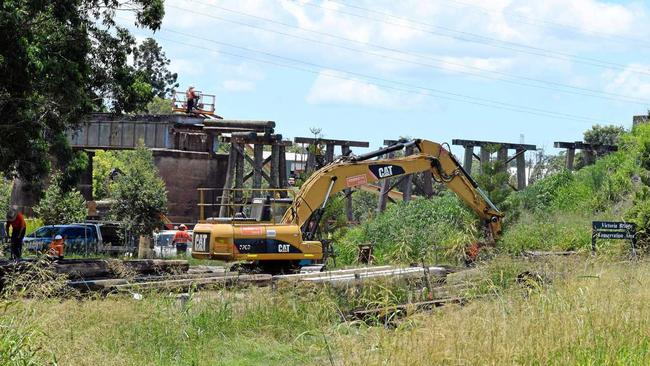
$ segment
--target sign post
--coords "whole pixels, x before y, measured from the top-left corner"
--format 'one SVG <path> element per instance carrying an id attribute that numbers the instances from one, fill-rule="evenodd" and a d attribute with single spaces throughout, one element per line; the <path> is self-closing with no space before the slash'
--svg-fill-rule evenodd
<path id="1" fill-rule="evenodd" d="M 632 253 L 632 257 L 636 258 L 636 226 L 634 223 L 622 222 L 596 221 L 592 221 L 592 252 L 596 253 L 596 239 L 630 240 Z"/>

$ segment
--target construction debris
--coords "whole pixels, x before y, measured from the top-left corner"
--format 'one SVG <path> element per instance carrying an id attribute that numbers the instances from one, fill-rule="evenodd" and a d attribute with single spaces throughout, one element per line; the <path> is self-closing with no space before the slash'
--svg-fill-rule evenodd
<path id="1" fill-rule="evenodd" d="M 155 275 L 184 273 L 188 271 L 189 267 L 189 263 L 184 260 L 164 260 L 156 259 L 134 260 L 102 259 L 64 259 L 55 261 L 54 260 L 52 268 L 55 273 L 67 275 L 70 279 L 109 278 L 121 277 L 126 274 L 135 275 Z M 0 261 L 0 277 L 8 268 L 20 270 L 20 267 L 37 260 L 30 259 L 17 262 L 13 261 L 5 260 Z"/>

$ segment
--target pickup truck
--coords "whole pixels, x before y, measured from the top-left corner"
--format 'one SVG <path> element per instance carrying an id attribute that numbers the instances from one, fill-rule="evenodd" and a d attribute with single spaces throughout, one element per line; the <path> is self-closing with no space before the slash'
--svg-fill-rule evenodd
<path id="1" fill-rule="evenodd" d="M 111 223 L 76 223 L 78 224 L 44 226 L 36 230 L 24 238 L 24 247 L 31 252 L 41 252 L 46 250 L 55 235 L 62 235 L 65 241 L 65 254 L 114 253 L 131 253 L 136 251 L 135 239 L 129 235 L 120 235 L 122 230 L 119 225 Z"/>
<path id="2" fill-rule="evenodd" d="M 172 258 L 177 256 L 176 246 L 172 244 L 174 236 L 178 230 L 164 230 L 154 234 L 154 254 L 156 258 Z M 191 256 L 191 245 L 188 245 L 187 256 Z M 188 231 L 190 237 L 194 236 L 192 231 Z"/>

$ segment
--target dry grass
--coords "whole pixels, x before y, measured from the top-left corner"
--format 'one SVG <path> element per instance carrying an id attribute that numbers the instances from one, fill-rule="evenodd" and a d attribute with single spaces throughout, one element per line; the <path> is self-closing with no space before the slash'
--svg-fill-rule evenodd
<path id="1" fill-rule="evenodd" d="M 379 364 L 410 365 L 450 364 L 455 365 L 550 364 L 562 365 L 585 364 L 591 365 L 614 364 L 629 365 L 646 364 L 650 362 L 650 291 L 650 266 L 646 263 L 637 265 L 628 264 L 587 266 L 581 269 L 572 268 L 572 275 L 564 281 L 556 281 L 551 287 L 539 289 L 512 290 L 491 298 L 473 302 L 465 307 L 447 307 L 433 314 L 422 314 L 412 317 L 395 331 L 373 328 L 340 336 L 336 343 L 338 348 L 345 349 L 352 347 L 358 351 L 341 354 L 340 361 L 346 365 L 375 365 Z"/>
<path id="2" fill-rule="evenodd" d="M 451 306 L 429 313 L 416 314 L 401 321 L 396 328 L 339 322 L 340 304 L 354 301 L 333 298 L 334 292 L 300 288 L 275 290 L 267 288 L 238 291 L 225 290 L 198 293 L 185 305 L 169 294 L 147 293 L 141 302 L 124 296 L 81 300 L 47 300 L 25 299 L 13 302 L 4 311 L 0 306 L 0 327 L 10 323 L 27 356 L 46 362 L 56 361 L 61 365 L 250 365 L 334 364 L 339 365 L 421 365 L 444 364 L 456 365 L 547 364 L 649 364 L 650 355 L 650 263 L 612 264 L 563 259 L 533 264 L 501 260 L 472 272 L 470 277 L 457 276 L 453 281 L 478 280 L 480 284 L 475 290 L 493 295 L 475 300 L 463 307 Z M 516 275 L 522 268 L 532 269 L 548 281 L 544 284 L 513 285 Z"/>

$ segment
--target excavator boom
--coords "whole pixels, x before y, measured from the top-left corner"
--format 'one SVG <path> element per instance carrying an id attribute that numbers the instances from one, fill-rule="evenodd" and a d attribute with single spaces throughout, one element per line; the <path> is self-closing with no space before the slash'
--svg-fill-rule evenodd
<path id="1" fill-rule="evenodd" d="M 427 140 L 401 141 L 386 148 L 360 156 L 343 157 L 317 171 L 303 184 L 292 205 L 286 212 L 281 223 L 299 225 L 308 237 L 315 227 L 314 220 L 318 218 L 319 212 L 332 194 L 348 188 L 352 188 L 380 180 L 414 173 L 430 171 L 436 181 L 444 183 L 464 201 L 489 227 L 493 238 L 497 238 L 501 230 L 500 222 L 503 215 L 488 198 L 469 174 L 465 171 L 452 154 L 441 145 Z M 411 145 L 419 152 L 405 157 L 370 160 L 395 151 L 401 150 Z"/>

